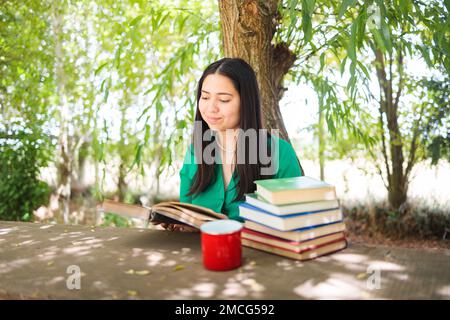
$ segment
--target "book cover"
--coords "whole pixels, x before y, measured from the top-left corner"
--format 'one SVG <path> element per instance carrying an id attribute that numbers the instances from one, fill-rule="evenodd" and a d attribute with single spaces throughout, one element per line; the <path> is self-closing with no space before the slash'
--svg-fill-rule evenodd
<path id="1" fill-rule="evenodd" d="M 343 232 L 339 232 L 322 236 L 304 241 L 292 241 L 259 232 L 252 230 L 244 228 L 242 231 L 242 238 L 255 241 L 280 248 L 286 249 L 300 253 L 309 250 L 314 249 L 319 246 L 339 240 L 345 239 L 345 236 Z"/>
<path id="2" fill-rule="evenodd" d="M 348 244 L 346 239 L 340 240 L 333 242 L 308 250 L 301 252 L 297 252 L 281 248 L 276 247 L 251 240 L 246 239 L 242 239 L 242 245 L 248 247 L 259 250 L 289 258 L 298 260 L 303 261 L 311 260 L 325 255 L 337 252 L 346 248 Z"/>
<path id="3" fill-rule="evenodd" d="M 263 210 L 246 203 L 241 203 L 239 206 L 239 216 L 247 220 L 253 221 L 282 231 L 290 231 L 296 229 L 330 223 L 339 221 L 343 219 L 342 213 L 340 208 L 336 209 L 313 212 L 309 212 L 279 216 Z"/>
<path id="4" fill-rule="evenodd" d="M 346 230 L 345 224 L 342 220 L 335 222 L 308 227 L 301 228 L 290 231 L 283 231 L 272 228 L 249 220 L 245 220 L 244 224 L 245 228 L 267 234 L 284 239 L 300 242 L 319 237 L 329 234 L 338 232 L 342 232 Z"/>
<path id="5" fill-rule="evenodd" d="M 334 186 L 325 182 L 306 176 L 297 177 L 276 179 L 268 179 L 255 181 L 257 193 L 270 203 L 276 205 L 321 201 L 332 200 L 336 200 L 336 194 Z"/>
<path id="6" fill-rule="evenodd" d="M 282 205 L 277 206 L 272 204 L 259 195 L 255 191 L 255 193 L 246 194 L 246 202 L 255 207 L 257 207 L 271 213 L 279 215 L 284 215 L 297 213 L 318 211 L 325 210 L 335 209 L 339 208 L 339 202 L 337 199 L 331 200 L 301 203 Z"/>

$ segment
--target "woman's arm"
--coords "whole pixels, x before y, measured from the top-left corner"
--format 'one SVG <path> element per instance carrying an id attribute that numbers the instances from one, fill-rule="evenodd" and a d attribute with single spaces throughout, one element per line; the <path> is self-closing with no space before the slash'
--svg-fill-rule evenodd
<path id="1" fill-rule="evenodd" d="M 192 196 L 188 196 L 189 191 L 192 184 L 192 175 L 190 170 L 192 170 L 191 166 L 195 165 L 193 159 L 193 154 L 191 154 L 191 149 L 189 146 L 184 159 L 182 168 L 179 173 L 180 179 L 180 184 L 179 201 L 185 203 L 192 203 Z M 157 222 L 153 225 L 159 225 L 163 228 L 170 231 L 194 232 L 198 232 L 198 230 L 185 225 L 175 224 L 159 223 Z"/>
<path id="2" fill-rule="evenodd" d="M 180 202 L 188 203 L 192 203 L 192 195 L 187 195 L 190 189 L 193 182 L 191 169 L 193 170 L 192 166 L 195 165 L 193 158 L 194 155 L 192 154 L 191 147 L 189 146 L 184 159 L 183 166 L 179 173 L 180 177 L 180 192 L 179 194 Z"/>

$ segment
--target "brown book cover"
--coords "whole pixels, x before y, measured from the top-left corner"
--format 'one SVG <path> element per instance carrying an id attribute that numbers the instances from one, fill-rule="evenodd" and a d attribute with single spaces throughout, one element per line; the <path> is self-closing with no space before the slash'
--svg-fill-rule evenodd
<path id="1" fill-rule="evenodd" d="M 346 226 L 343 221 L 326 224 L 304 228 L 294 230 L 290 231 L 280 231 L 246 219 L 245 223 L 245 228 L 270 235 L 280 238 L 297 242 L 306 241 L 326 235 L 338 232 L 342 232 L 346 231 Z"/>
<path id="2" fill-rule="evenodd" d="M 339 232 L 326 235 L 305 241 L 293 241 L 284 239 L 252 230 L 245 228 L 242 231 L 242 238 L 281 248 L 293 251 L 300 253 L 307 250 L 314 249 L 321 245 L 327 244 L 331 242 L 341 240 L 346 238 L 343 232 Z"/>
<path id="3" fill-rule="evenodd" d="M 344 238 L 324 244 L 298 252 L 266 244 L 256 241 L 248 239 L 242 238 L 242 245 L 255 249 L 261 250 L 270 253 L 302 261 L 314 259 L 321 256 L 336 252 L 342 250 L 346 248 L 348 244 L 346 239 Z"/>
<path id="4" fill-rule="evenodd" d="M 215 212 L 208 208 L 191 204 L 173 201 L 161 202 L 150 207 L 132 204 L 128 204 L 106 199 L 102 203 L 100 208 L 106 213 L 113 213 L 125 217 L 142 219 L 148 222 L 153 222 L 177 224 L 185 224 L 199 229 L 203 223 L 220 219 L 229 219 L 225 214 Z"/>

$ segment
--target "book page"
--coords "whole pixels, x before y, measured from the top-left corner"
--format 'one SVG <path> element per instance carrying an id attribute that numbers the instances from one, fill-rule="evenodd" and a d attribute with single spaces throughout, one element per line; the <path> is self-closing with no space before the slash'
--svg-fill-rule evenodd
<path id="1" fill-rule="evenodd" d="M 203 223 L 207 221 L 211 221 L 215 220 L 214 218 L 206 217 L 204 218 L 206 219 L 198 219 L 194 216 L 186 214 L 174 208 L 166 207 L 162 208 L 154 209 L 152 213 L 151 221 L 153 221 L 157 220 L 155 214 L 159 214 L 187 224 L 197 228 L 201 228 L 200 227 Z"/>
<path id="2" fill-rule="evenodd" d="M 208 208 L 191 204 L 171 201 L 173 202 L 164 202 L 154 205 L 152 209 L 156 210 L 160 208 L 169 207 L 175 208 L 190 215 L 197 216 L 202 219 L 204 216 L 209 217 L 213 217 L 219 219 L 228 219 L 228 217 L 222 213 L 218 213 Z"/>

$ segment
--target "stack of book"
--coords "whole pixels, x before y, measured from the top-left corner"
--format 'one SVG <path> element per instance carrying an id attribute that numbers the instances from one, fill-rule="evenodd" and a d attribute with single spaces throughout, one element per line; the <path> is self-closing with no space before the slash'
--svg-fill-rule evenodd
<path id="1" fill-rule="evenodd" d="M 239 206 L 240 215 L 245 221 L 242 233 L 242 245 L 291 258 L 301 260 L 307 260 L 344 249 L 347 245 L 343 217 L 336 194 L 334 186 L 307 176 L 300 177 L 262 180 L 255 181 L 257 187 L 255 193 L 246 194 L 246 201 Z"/>

